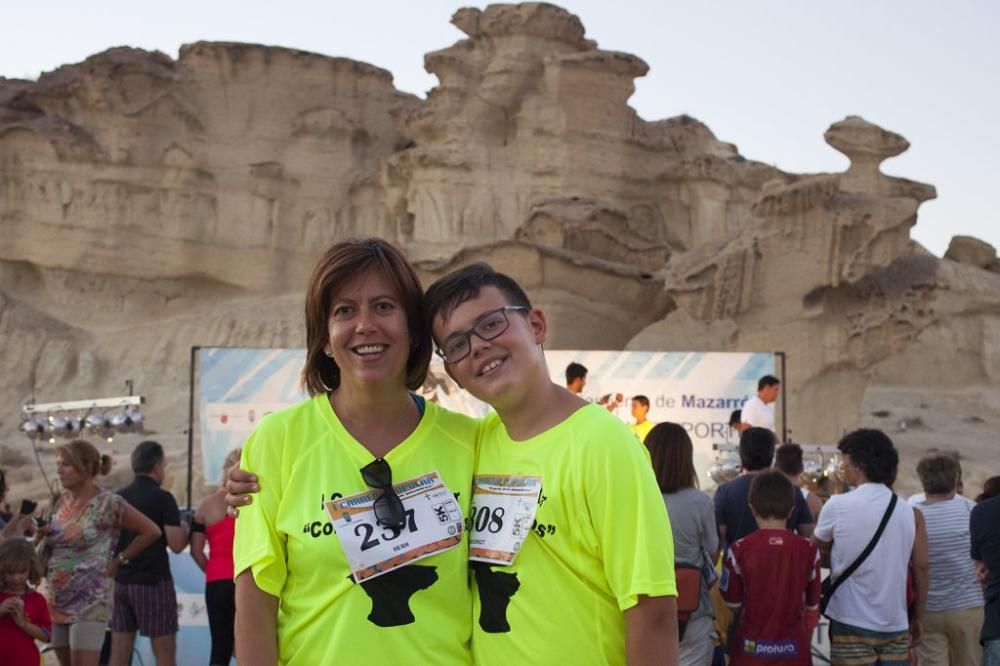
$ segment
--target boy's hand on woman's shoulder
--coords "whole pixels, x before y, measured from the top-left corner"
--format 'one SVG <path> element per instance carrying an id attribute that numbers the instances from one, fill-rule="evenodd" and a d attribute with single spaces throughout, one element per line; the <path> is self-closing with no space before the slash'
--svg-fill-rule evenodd
<path id="1" fill-rule="evenodd" d="M 225 498 L 227 514 L 234 518 L 238 517 L 239 507 L 247 505 L 252 502 L 251 494 L 260 491 L 256 476 L 241 469 L 237 466 L 233 466 L 229 472 L 225 486 L 227 491 Z"/>

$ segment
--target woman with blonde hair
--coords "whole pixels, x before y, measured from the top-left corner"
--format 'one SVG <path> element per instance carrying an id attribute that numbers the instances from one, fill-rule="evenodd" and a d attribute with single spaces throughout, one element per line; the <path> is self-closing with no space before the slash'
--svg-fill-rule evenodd
<path id="1" fill-rule="evenodd" d="M 78 439 L 56 448 L 57 473 L 64 492 L 55 499 L 50 524 L 38 530 L 35 538 L 45 538 L 48 557 L 48 595 L 53 623 L 52 645 L 61 666 L 97 666 L 109 618 L 113 580 L 119 566 L 126 563 L 158 539 L 161 533 L 157 525 L 118 495 L 101 488 L 95 483 L 95 477 L 109 473 L 112 462 L 110 456 L 101 454 L 91 443 Z M 113 552 L 122 528 L 137 533 L 137 538 L 115 558 Z"/>
<path id="2" fill-rule="evenodd" d="M 190 547 L 191 556 L 206 575 L 205 596 L 212 644 L 210 659 L 210 666 L 229 665 L 233 652 L 234 638 L 235 592 L 232 550 L 235 531 L 235 520 L 227 515 L 224 483 L 229 470 L 240 461 L 241 448 L 229 452 L 223 464 L 222 481 L 219 490 L 203 499 L 196 510 L 191 532 Z M 207 556 L 205 550 L 206 542 L 209 549 Z"/>

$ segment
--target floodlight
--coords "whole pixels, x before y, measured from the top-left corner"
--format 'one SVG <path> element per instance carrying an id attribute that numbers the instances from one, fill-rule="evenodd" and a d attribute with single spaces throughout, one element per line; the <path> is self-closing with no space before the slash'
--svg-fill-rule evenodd
<path id="1" fill-rule="evenodd" d="M 812 459 L 803 461 L 803 470 L 802 477 L 809 483 L 817 485 L 821 483 L 825 475 L 822 463 L 823 462 Z"/>
<path id="2" fill-rule="evenodd" d="M 103 437 L 106 429 L 110 427 L 108 420 L 103 414 L 90 414 L 85 417 L 85 424 L 88 431 L 95 435 L 101 436 Z"/>
<path id="3" fill-rule="evenodd" d="M 76 416 L 71 416 L 66 419 L 64 430 L 64 437 L 71 438 L 79 436 L 82 432 L 83 424 L 80 418 Z"/>
<path id="4" fill-rule="evenodd" d="M 30 418 L 23 421 L 20 427 L 21 431 L 32 440 L 34 440 L 42 436 L 44 432 L 44 426 L 36 420 Z"/>

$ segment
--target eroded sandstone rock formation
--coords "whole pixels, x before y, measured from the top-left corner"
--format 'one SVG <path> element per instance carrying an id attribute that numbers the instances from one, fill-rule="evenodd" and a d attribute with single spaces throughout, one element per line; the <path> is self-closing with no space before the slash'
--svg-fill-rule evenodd
<path id="1" fill-rule="evenodd" d="M 189 350 L 192 345 L 298 346 L 302 343 L 301 289 L 316 254 L 335 238 L 380 235 L 401 244 L 428 279 L 470 260 L 486 259 L 522 279 L 551 317 L 555 347 L 709 350 L 784 350 L 788 355 L 790 424 L 796 440 L 831 442 L 846 428 L 931 409 L 936 396 L 972 396 L 976 419 L 897 434 L 913 456 L 933 447 L 965 450 L 976 477 L 988 475 L 980 437 L 1000 425 L 1000 266 L 992 246 L 958 237 L 943 260 L 925 253 L 908 237 L 922 202 L 935 197 L 934 187 L 881 174 L 879 163 L 908 149 L 906 139 L 854 116 L 833 124 L 824 137 L 851 160 L 845 173 L 794 175 L 747 159 L 692 117 L 646 122 L 627 103 L 647 67 L 637 56 L 600 50 L 574 15 L 549 4 L 522 4 L 460 10 L 452 20 L 467 38 L 425 57 L 425 67 L 440 79 L 425 101 L 395 90 L 389 73 L 371 65 L 280 48 L 202 42 L 183 47 L 176 61 L 163 54 L 118 47 L 29 81 L 0 80 L 0 369 L 7 412 L 0 420 L 8 451 L 21 446 L 16 406 L 24 402 L 118 393 L 127 377 L 149 398 L 147 421 L 178 462 L 185 457 Z"/>

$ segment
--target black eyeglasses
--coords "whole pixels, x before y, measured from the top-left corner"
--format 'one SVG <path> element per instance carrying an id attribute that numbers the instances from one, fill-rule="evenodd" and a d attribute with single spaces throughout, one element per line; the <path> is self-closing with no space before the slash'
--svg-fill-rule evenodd
<path id="1" fill-rule="evenodd" d="M 531 308 L 524 306 L 506 306 L 488 312 L 481 316 L 474 326 L 468 330 L 451 335 L 436 352 L 445 362 L 453 364 L 465 358 L 471 352 L 471 336 L 475 335 L 485 341 L 491 341 L 505 332 L 509 326 L 509 322 L 506 312 L 511 311 L 527 311 Z"/>
<path id="2" fill-rule="evenodd" d="M 388 462 L 381 458 L 376 459 L 360 469 L 364 482 L 371 487 L 382 490 L 382 494 L 376 499 L 373 506 L 377 523 L 385 527 L 396 528 L 401 528 L 405 520 L 405 511 L 402 501 L 393 488 L 392 479 L 392 472 Z"/>

